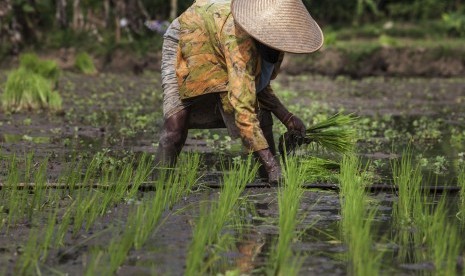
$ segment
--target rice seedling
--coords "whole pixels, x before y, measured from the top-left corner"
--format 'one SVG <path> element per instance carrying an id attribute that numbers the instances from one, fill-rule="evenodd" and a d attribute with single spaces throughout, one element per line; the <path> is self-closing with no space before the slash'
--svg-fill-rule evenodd
<path id="1" fill-rule="evenodd" d="M 296 157 L 291 157 L 285 159 L 284 166 L 284 179 L 278 193 L 279 215 L 279 232 L 277 244 L 271 256 L 271 270 L 273 275 L 298 275 L 303 261 L 303 258 L 294 254 L 291 246 L 297 235 L 296 230 L 299 222 L 298 213 L 302 196 L 304 192 L 302 185 L 304 181 L 305 169 L 298 161 Z"/>
<path id="2" fill-rule="evenodd" d="M 365 183 L 359 159 L 353 155 L 348 155 L 343 157 L 341 164 L 340 182 L 341 188 L 340 192 L 341 210 L 341 223 L 342 237 L 348 247 L 348 259 L 350 263 L 350 272 L 354 275 L 378 275 L 380 267 L 380 254 L 374 254 L 373 245 L 373 228 L 372 224 L 377 210 L 375 208 L 368 211 L 367 196 L 365 190 Z"/>
<path id="3" fill-rule="evenodd" d="M 213 202 L 207 206 L 204 204 L 201 205 L 199 217 L 194 228 L 192 241 L 190 244 L 186 264 L 185 275 L 198 275 L 205 274 L 217 258 L 213 253 L 206 262 L 205 258 L 208 246 L 215 244 L 222 240 L 221 232 L 230 220 L 233 213 L 238 204 L 241 194 L 245 188 L 246 184 L 253 180 L 258 170 L 258 166 L 253 161 L 250 155 L 247 160 L 235 163 L 223 174 L 222 187 L 217 201 Z"/>
<path id="4" fill-rule="evenodd" d="M 446 196 L 442 196 L 433 212 L 427 218 L 428 223 L 426 228 L 427 234 L 427 243 L 430 254 L 429 254 L 435 266 L 437 275 L 457 275 L 457 261 L 461 251 L 463 242 L 457 226 L 448 220 L 446 204 L 447 200 Z"/>
<path id="5" fill-rule="evenodd" d="M 27 53 L 20 56 L 20 68 L 26 69 L 28 71 L 38 75 L 50 81 L 53 85 L 57 82 L 61 72 L 56 62 L 51 60 L 43 60 L 39 59 L 37 55 L 31 53 Z"/>
<path id="6" fill-rule="evenodd" d="M 421 192 L 421 186 L 422 178 L 421 169 L 419 164 L 413 165 L 412 153 L 408 149 L 403 151 L 400 162 L 398 161 L 392 163 L 393 178 L 394 183 L 398 188 L 398 200 L 395 205 L 393 215 L 394 219 L 398 225 L 410 225 L 423 218 L 424 218 L 423 198 Z"/>
<path id="7" fill-rule="evenodd" d="M 56 247 L 60 247 L 62 246 L 72 220 L 72 209 L 76 205 L 72 205 L 76 203 L 73 203 L 65 212 L 62 217 L 57 230 L 56 232 L 54 246 Z"/>
<path id="8" fill-rule="evenodd" d="M 465 165 L 461 165 L 463 166 L 460 166 L 458 176 L 458 186 L 460 187 L 459 200 L 459 217 L 461 220 L 462 224 L 465 224 Z"/>
<path id="9" fill-rule="evenodd" d="M 23 218 L 26 211 L 27 205 L 27 192 L 19 188 L 19 184 L 20 180 L 18 164 L 16 156 L 12 156 L 10 163 L 10 167 L 8 172 L 7 183 L 7 188 L 3 192 L 3 200 L 5 201 L 5 205 L 8 212 L 7 225 L 9 227 L 15 224 L 22 218 Z"/>
<path id="10" fill-rule="evenodd" d="M 298 145 L 305 144 L 313 144 L 323 149 L 333 152 L 342 154 L 350 152 L 353 150 L 357 139 L 357 131 L 354 125 L 357 119 L 351 115 L 335 114 L 323 122 L 316 124 L 307 129 L 305 137 L 303 139 L 298 137 L 294 134 L 289 132 L 282 136 L 279 143 L 279 151 L 283 156 L 287 153 L 292 153 Z"/>
<path id="11" fill-rule="evenodd" d="M 98 270 L 100 267 L 100 263 L 104 254 L 105 253 L 101 250 L 97 249 L 92 249 L 89 255 L 88 256 L 88 263 L 84 266 L 86 266 L 86 269 L 84 273 L 85 276 L 91 276 L 98 275 Z"/>
<path id="12" fill-rule="evenodd" d="M 95 269 L 104 274 L 113 274 L 124 262 L 131 248 L 140 249 L 154 232 L 155 228 L 159 221 L 164 211 L 171 208 L 180 200 L 191 192 L 191 188 L 196 184 L 198 177 L 198 171 L 201 160 L 199 154 L 188 154 L 187 156 L 183 155 L 178 164 L 180 170 L 163 171 L 155 183 L 157 190 L 153 198 L 145 200 L 130 214 L 124 230 L 121 236 L 113 239 L 108 247 L 104 252 L 103 258 L 108 262 L 106 266 L 98 268 L 95 264 L 91 265 L 87 268 L 86 274 L 91 276 Z M 137 169 L 141 172 L 135 174 L 136 183 L 129 194 L 134 194 L 138 187 L 148 176 L 150 172 L 148 163 L 144 163 Z M 150 159 L 144 158 L 145 162 Z M 126 174 L 122 173 L 123 179 Z M 100 250 L 97 254 L 102 254 Z"/>
<path id="13" fill-rule="evenodd" d="M 59 204 L 56 205 L 57 195 L 58 194 L 50 192 L 47 196 L 51 200 L 51 205 L 56 204 L 52 209 L 50 213 L 48 214 L 45 227 L 32 227 L 29 232 L 29 237 L 23 252 L 16 263 L 16 268 L 21 275 L 26 274 L 34 274 L 41 275 L 40 268 L 40 264 L 46 261 L 50 249 L 54 243 L 54 236 L 57 219 L 57 215 L 59 210 Z M 40 214 L 34 220 L 34 224 L 40 224 Z"/>
<path id="14" fill-rule="evenodd" d="M 80 202 L 74 213 L 74 224 L 73 231 L 75 236 L 84 224 L 87 232 L 98 217 L 104 215 L 109 208 L 125 198 L 133 198 L 136 194 L 140 185 L 147 180 L 151 170 L 150 165 L 151 161 L 145 154 L 137 161 L 138 165 L 134 168 L 134 160 L 123 166 L 120 171 L 105 171 L 100 179 L 99 183 L 106 184 L 110 187 L 105 190 L 96 190 L 92 193 L 83 194 L 83 191 L 79 192 L 77 201 Z M 93 177 L 96 173 L 96 161 L 94 157 L 87 171 L 84 182 L 91 186 Z M 130 182 L 132 186 L 128 189 Z"/>
<path id="15" fill-rule="evenodd" d="M 2 107 L 5 111 L 17 112 L 25 110 L 32 110 L 47 109 L 51 111 L 61 111 L 62 109 L 61 98 L 58 92 L 53 91 L 50 83 L 46 79 L 39 75 L 31 72 L 22 68 L 10 73 L 7 80 L 4 92 L 1 97 Z"/>
<path id="16" fill-rule="evenodd" d="M 87 53 L 83 52 L 77 55 L 75 63 L 75 67 L 82 73 L 88 75 L 95 75 L 97 72 L 94 63 L 92 59 Z"/>
<path id="17" fill-rule="evenodd" d="M 28 209 L 28 216 L 29 220 L 32 220 L 34 213 L 41 210 L 43 207 L 43 202 L 45 198 L 47 179 L 46 180 L 47 167 L 48 163 L 47 160 L 43 160 L 39 168 L 35 173 L 34 181 L 35 183 L 32 193 L 32 199 Z"/>
<path id="18" fill-rule="evenodd" d="M 41 252 L 37 248 L 39 242 L 38 237 L 39 233 L 32 228 L 23 253 L 17 263 L 16 266 L 17 273 L 21 275 L 33 275 L 31 274 L 41 275 L 41 273 L 39 265 L 39 261 Z"/>
<path id="19" fill-rule="evenodd" d="M 338 162 L 326 159 L 310 156 L 312 157 L 304 157 L 302 161 L 300 162 L 299 166 L 301 166 L 303 171 L 304 179 L 305 183 L 312 183 L 320 181 L 327 181 L 325 182 L 333 181 L 337 181 L 337 175 L 334 170 L 339 170 L 340 166 Z"/>

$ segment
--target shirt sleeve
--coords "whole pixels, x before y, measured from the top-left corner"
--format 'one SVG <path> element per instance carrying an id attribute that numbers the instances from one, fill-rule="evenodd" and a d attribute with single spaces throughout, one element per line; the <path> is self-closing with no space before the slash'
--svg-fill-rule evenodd
<path id="1" fill-rule="evenodd" d="M 178 19 L 175 19 L 165 33 L 162 51 L 161 71 L 163 94 L 163 109 L 164 117 L 167 118 L 174 114 L 175 112 L 179 111 L 179 107 L 182 106 L 179 91 L 179 87 L 176 74 L 176 67 L 178 48 L 179 34 L 180 28 Z"/>
<path id="2" fill-rule="evenodd" d="M 257 68 L 257 60 L 258 54 L 252 38 L 238 26 L 236 26 L 232 16 L 228 17 L 221 33 L 221 37 L 228 75 L 229 80 L 228 87 L 228 98 L 235 113 L 235 123 L 239 130 L 243 143 L 249 150 L 253 152 L 265 149 L 269 147 L 260 126 L 256 111 L 257 100 L 256 96 L 255 79 Z"/>

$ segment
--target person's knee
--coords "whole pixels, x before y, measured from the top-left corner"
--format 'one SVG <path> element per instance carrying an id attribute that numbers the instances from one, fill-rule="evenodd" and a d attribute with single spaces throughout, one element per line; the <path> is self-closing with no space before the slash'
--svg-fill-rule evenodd
<path id="1" fill-rule="evenodd" d="M 177 147 L 184 144 L 184 131 L 180 129 L 175 129 L 177 130 L 164 130 L 160 138 L 160 143 L 164 145 L 172 145 Z"/>

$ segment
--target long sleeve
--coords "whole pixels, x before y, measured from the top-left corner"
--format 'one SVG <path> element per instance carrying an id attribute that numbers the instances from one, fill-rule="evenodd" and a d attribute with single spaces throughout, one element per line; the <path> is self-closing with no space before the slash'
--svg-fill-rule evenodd
<path id="1" fill-rule="evenodd" d="M 235 122 L 239 130 L 244 144 L 249 150 L 254 152 L 265 149 L 269 147 L 261 129 L 256 111 L 257 100 L 256 95 L 255 78 L 257 67 L 257 52 L 252 38 L 239 27 L 235 25 L 231 15 L 226 21 L 222 31 L 221 36 L 229 81 L 228 88 L 228 98 L 235 113 Z"/>
<path id="2" fill-rule="evenodd" d="M 175 19 L 165 33 L 162 51 L 161 73 L 163 93 L 163 107 L 164 117 L 167 118 L 179 111 L 182 106 L 179 91 L 179 87 L 176 75 L 176 61 L 178 49 L 179 35 L 180 28 L 178 19 Z"/>

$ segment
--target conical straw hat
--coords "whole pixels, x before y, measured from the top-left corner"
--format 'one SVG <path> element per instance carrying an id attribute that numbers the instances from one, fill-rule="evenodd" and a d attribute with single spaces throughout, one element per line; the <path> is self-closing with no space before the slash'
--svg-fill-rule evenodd
<path id="1" fill-rule="evenodd" d="M 284 52 L 297 53 L 310 53 L 319 49 L 323 44 L 323 34 L 319 26 L 311 16 L 304 5 L 301 0 L 233 0 L 231 8 L 233 16 L 237 24 L 253 37 L 259 41 L 271 47 Z"/>

